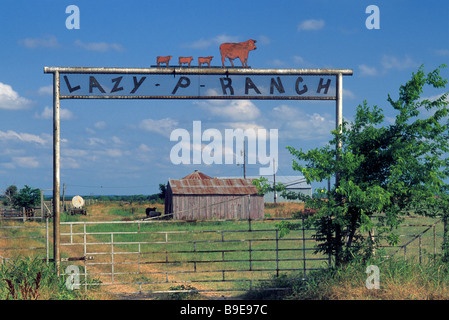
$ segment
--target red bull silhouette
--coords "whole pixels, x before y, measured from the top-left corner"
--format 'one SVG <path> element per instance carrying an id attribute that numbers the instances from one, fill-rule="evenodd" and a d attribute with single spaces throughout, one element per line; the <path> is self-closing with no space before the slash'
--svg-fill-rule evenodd
<path id="1" fill-rule="evenodd" d="M 239 58 L 244 68 L 248 68 L 247 62 L 249 51 L 254 50 L 258 47 L 255 46 L 256 40 L 249 39 L 251 40 L 239 43 L 224 43 L 219 46 L 222 60 L 223 69 L 225 67 L 224 62 L 227 57 L 231 63 L 232 67 L 234 67 L 233 60 Z"/>

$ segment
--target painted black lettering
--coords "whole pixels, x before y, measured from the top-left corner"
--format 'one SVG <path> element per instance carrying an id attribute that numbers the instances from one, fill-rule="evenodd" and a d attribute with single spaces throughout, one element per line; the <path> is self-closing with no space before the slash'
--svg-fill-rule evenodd
<path id="1" fill-rule="evenodd" d="M 331 83 L 331 79 L 328 79 L 326 83 L 326 84 L 323 85 L 323 78 L 320 78 L 320 80 L 317 91 L 315 92 L 320 93 L 321 89 L 325 89 L 324 92 L 324 94 L 327 94 L 329 88 Z"/>
<path id="2" fill-rule="evenodd" d="M 303 85 L 303 89 L 301 90 L 299 90 L 299 83 L 304 81 L 302 77 L 298 77 L 296 81 L 295 88 L 296 91 L 298 95 L 301 95 L 308 91 L 308 89 L 306 85 Z"/>
<path id="3" fill-rule="evenodd" d="M 175 87 L 173 91 L 172 90 L 172 94 L 175 94 L 177 92 L 178 88 L 187 88 L 190 84 L 190 79 L 187 77 L 181 76 L 178 81 L 178 82 Z"/>
<path id="4" fill-rule="evenodd" d="M 70 84 L 68 79 L 67 76 L 63 76 L 64 79 L 67 87 L 70 93 L 71 93 L 75 91 L 80 89 L 81 87 L 79 85 L 74 87 L 71 87 L 71 84 Z"/>
<path id="5" fill-rule="evenodd" d="M 135 76 L 133 76 L 133 79 L 134 87 L 132 91 L 129 93 L 133 94 L 135 93 L 144 81 L 146 78 L 147 77 L 143 77 L 138 81 L 137 82 L 137 77 Z"/>
<path id="6" fill-rule="evenodd" d="M 232 79 L 230 78 L 220 78 L 221 88 L 222 86 L 223 95 L 227 95 L 226 89 L 229 89 L 230 95 L 234 95 L 234 90 L 232 86 Z M 226 80 L 226 85 L 225 83 Z"/>
<path id="7" fill-rule="evenodd" d="M 270 94 L 273 94 L 274 92 L 274 87 L 276 87 L 277 91 L 280 93 L 285 93 L 285 90 L 281 81 L 280 77 L 276 77 L 276 81 L 274 78 L 271 78 L 270 90 Z"/>
<path id="8" fill-rule="evenodd" d="M 113 84 L 114 82 L 114 87 L 112 88 L 111 93 L 119 91 L 121 91 L 125 88 L 121 87 L 118 87 L 123 77 L 124 76 L 122 76 L 112 79 Z"/>
<path id="9" fill-rule="evenodd" d="M 105 93 L 105 91 L 95 78 L 96 77 L 90 76 L 89 79 L 89 93 L 91 93 L 93 92 L 93 88 L 98 88 L 98 91 L 99 89 L 101 93 Z"/>
<path id="10" fill-rule="evenodd" d="M 250 89 L 254 89 L 257 94 L 261 94 L 260 90 L 257 87 L 249 77 L 246 77 L 245 84 L 245 94 L 248 94 L 249 90 Z"/>

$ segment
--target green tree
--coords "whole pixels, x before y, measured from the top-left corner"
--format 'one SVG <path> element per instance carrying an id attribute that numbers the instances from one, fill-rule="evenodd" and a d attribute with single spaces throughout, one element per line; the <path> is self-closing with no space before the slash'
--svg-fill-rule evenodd
<path id="1" fill-rule="evenodd" d="M 159 184 L 159 189 L 160 191 L 158 195 L 159 199 L 165 199 L 166 192 L 166 188 L 167 188 L 166 184 Z"/>
<path id="2" fill-rule="evenodd" d="M 264 177 L 260 177 L 259 179 L 253 179 L 251 184 L 255 185 L 258 190 L 258 195 L 262 195 L 269 192 L 274 192 L 274 191 L 283 193 L 286 189 L 285 185 L 281 183 L 278 183 L 275 185 L 268 183 L 268 179 Z"/>
<path id="3" fill-rule="evenodd" d="M 27 209 L 36 207 L 36 206 L 40 205 L 40 189 L 34 189 L 26 185 L 25 186 L 25 187 L 21 189 L 20 190 L 17 195 L 16 200 L 14 204 L 14 207 L 19 208 L 25 207 Z"/>
<path id="4" fill-rule="evenodd" d="M 14 206 L 15 201 L 16 201 L 18 189 L 17 188 L 15 185 L 12 185 L 8 186 L 4 193 L 4 199 L 3 204 L 7 206 Z"/>
<path id="5" fill-rule="evenodd" d="M 336 130 L 332 132 L 333 138 L 326 147 L 311 149 L 306 152 L 290 147 L 286 147 L 294 157 L 293 168 L 301 172 L 310 184 L 313 181 L 325 181 L 338 174 L 339 182 L 329 190 L 318 190 L 328 195 L 328 199 L 324 200 L 318 197 L 306 199 L 306 206 L 319 211 L 307 220 L 307 224 L 317 228 L 316 237 L 319 242 L 319 250 L 335 256 L 337 265 L 358 255 L 369 255 L 374 242 L 386 239 L 391 243 L 397 243 L 399 238 L 394 232 L 404 215 L 412 211 L 419 214 L 445 217 L 449 202 L 447 179 L 449 174 L 449 162 L 446 156 L 449 150 L 448 101 L 448 93 L 441 94 L 438 98 L 431 100 L 421 98 L 424 88 L 428 86 L 435 88 L 445 88 L 447 81 L 440 76 L 440 70 L 447 66 L 443 65 L 426 75 L 422 66 L 414 73 L 409 81 L 399 89 L 399 97 L 395 101 L 389 94 L 387 100 L 396 113 L 394 124 L 385 123 L 383 110 L 376 106 L 368 107 L 366 101 L 357 107 L 354 121 L 350 123 L 344 121 L 340 133 Z M 299 226 L 292 224 L 284 223 L 279 226 L 284 233 Z M 375 229 L 376 237 L 371 237 L 370 231 Z M 341 148 L 336 147 L 341 143 Z"/>

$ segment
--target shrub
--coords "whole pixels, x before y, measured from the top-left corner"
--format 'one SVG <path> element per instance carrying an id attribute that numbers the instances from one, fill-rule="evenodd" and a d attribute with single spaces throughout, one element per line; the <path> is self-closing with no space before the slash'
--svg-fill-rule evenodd
<path id="1" fill-rule="evenodd" d="M 12 261 L 7 261 L 0 265 L 0 300 L 78 300 L 89 299 L 89 291 L 84 293 L 84 290 L 70 290 L 66 287 L 64 277 L 58 277 L 52 264 L 47 264 L 44 260 L 37 258 L 28 258 L 18 259 Z"/>

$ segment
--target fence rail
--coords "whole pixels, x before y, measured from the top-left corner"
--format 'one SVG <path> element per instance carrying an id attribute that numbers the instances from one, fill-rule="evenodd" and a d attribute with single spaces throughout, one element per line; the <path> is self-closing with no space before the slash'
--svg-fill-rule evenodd
<path id="1" fill-rule="evenodd" d="M 259 220 L 219 220 L 198 222 L 151 220 L 94 222 L 61 222 L 61 239 L 63 264 L 80 266 L 80 276 L 86 279 L 98 279 L 113 292 L 122 293 L 159 293 L 182 292 L 186 290 L 178 290 L 181 284 L 190 284 L 195 286 L 197 291 L 208 293 L 249 291 L 258 289 L 260 282 L 275 281 L 278 276 L 286 274 L 287 278 L 282 280 L 305 278 L 310 270 L 325 268 L 330 265 L 331 257 L 313 253 L 317 244 L 313 236 L 314 230 L 302 229 L 296 230 L 281 238 L 275 224 L 281 220 L 294 220 L 292 219 L 263 219 Z M 40 256 L 50 261 L 49 250 L 49 236 L 52 232 L 47 216 L 45 220 L 23 221 L 22 217 L 16 217 L 18 220 L 0 219 L 0 263 L 7 259 L 19 258 L 25 256 Z M 394 246 L 384 246 L 389 257 L 403 253 L 405 259 L 412 255 L 418 257 L 420 262 L 426 253 L 437 255 L 437 239 L 442 233 L 440 221 L 431 221 L 421 220 L 417 223 L 410 223 L 401 226 L 401 244 Z M 285 290 L 279 287 L 272 290 Z M 86 280 L 85 287 L 90 284 Z"/>
<path id="2" fill-rule="evenodd" d="M 0 219 L 0 264 L 5 260 L 9 260 L 29 256 L 41 256 L 48 262 L 50 259 L 49 227 L 48 218 L 44 219 L 44 220 L 39 217 L 29 217 L 25 219 L 22 217 L 10 217 L 7 219 Z M 28 220 L 30 220 L 36 221 L 34 222 Z"/>
<path id="3" fill-rule="evenodd" d="M 282 273 L 287 273 L 296 278 L 301 274 L 303 279 L 308 271 L 328 267 L 331 257 L 314 255 L 316 241 L 311 237 L 310 230 L 302 229 L 284 238 L 279 238 L 279 232 L 274 226 L 274 221 L 248 221 L 246 223 L 235 221 L 211 221 L 192 227 L 184 221 L 177 226 L 186 230 L 158 230 L 162 224 L 149 221 L 129 222 L 122 224 L 104 222 L 100 223 L 74 222 L 60 223 L 65 230 L 61 234 L 61 245 L 64 253 L 78 256 L 84 268 L 84 277 L 90 276 L 99 277 L 103 285 L 113 287 L 121 287 L 134 290 L 130 293 L 163 293 L 171 292 L 170 286 L 178 284 L 194 284 L 201 287 L 196 291 L 203 292 L 229 292 L 254 290 L 260 282 L 273 280 Z M 167 228 L 177 222 L 168 222 L 162 225 Z"/>

